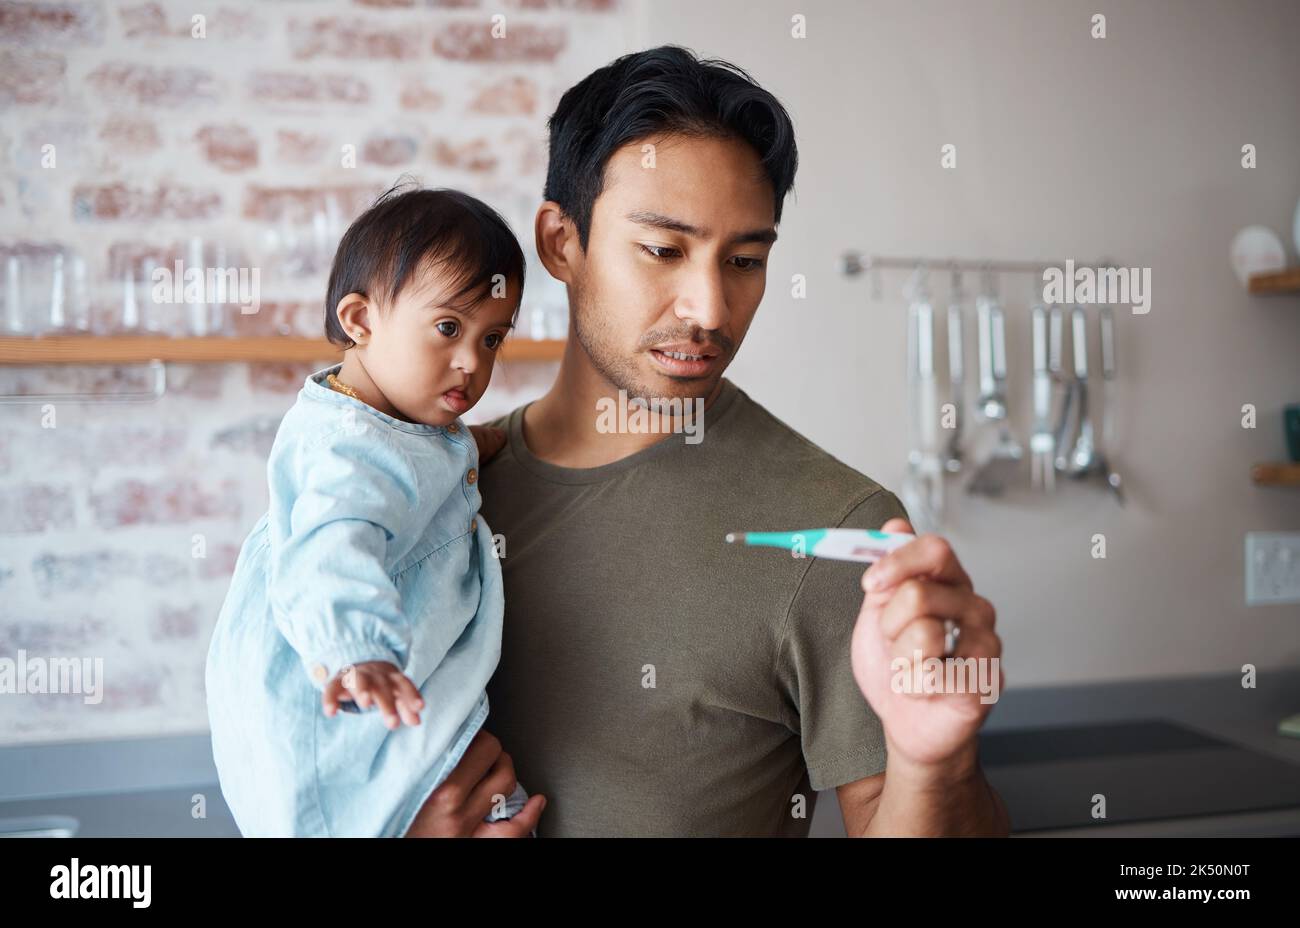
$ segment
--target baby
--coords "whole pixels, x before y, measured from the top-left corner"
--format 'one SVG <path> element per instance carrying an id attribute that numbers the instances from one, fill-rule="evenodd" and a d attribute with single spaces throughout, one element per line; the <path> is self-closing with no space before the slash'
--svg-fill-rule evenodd
<path id="1" fill-rule="evenodd" d="M 330 341 L 346 350 L 342 363 L 311 374 L 281 423 L 267 464 L 271 505 L 243 543 L 207 656 L 206 681 L 213 750 L 221 787 L 241 832 L 251 836 L 403 836 L 432 791 L 450 775 L 489 713 L 486 685 L 499 661 L 504 601 L 501 572 L 480 507 L 477 440 L 459 418 L 481 398 L 520 303 L 525 267 L 523 252 L 504 220 L 483 202 L 457 191 L 393 188 L 351 225 L 338 246 L 328 285 L 324 330 Z M 509 798 L 497 794 L 488 822 L 512 817 L 522 809 L 528 794 L 519 786 Z"/>

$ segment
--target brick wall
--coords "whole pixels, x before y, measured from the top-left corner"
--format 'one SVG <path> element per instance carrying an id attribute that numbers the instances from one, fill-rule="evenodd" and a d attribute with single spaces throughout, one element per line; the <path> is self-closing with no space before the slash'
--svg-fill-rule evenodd
<path id="1" fill-rule="evenodd" d="M 261 311 L 227 319 L 239 334 L 320 333 L 327 259 L 339 231 L 380 191 L 407 172 L 426 185 L 466 189 L 501 210 L 532 256 L 531 219 L 545 176 L 545 119 L 566 87 L 631 47 L 629 0 L 383 0 L 216 3 L 205 8 L 201 37 L 196 37 L 193 2 L 0 2 L 0 249 L 66 246 L 85 258 L 92 319 L 106 328 L 120 315 L 123 276 L 151 260 L 168 267 L 196 235 L 261 269 Z M 280 419 L 313 364 L 169 365 L 166 396 L 155 402 L 0 404 L 0 656 L 103 658 L 103 702 L 88 706 L 82 696 L 0 694 L 0 743 L 134 736 L 206 729 L 202 668 L 206 646 L 241 541 L 266 507 L 265 458 Z M 114 393 L 148 389 L 149 371 L 141 367 L 0 367 L 0 394 Z M 481 421 L 541 393 L 555 365 L 505 362 L 470 421 Z M 532 257 L 526 308 L 557 293 Z M 506 36 L 492 38 L 492 16 L 505 15 Z M 311 223 L 330 215 L 325 242 Z M 285 243 L 308 241 L 306 260 Z"/>

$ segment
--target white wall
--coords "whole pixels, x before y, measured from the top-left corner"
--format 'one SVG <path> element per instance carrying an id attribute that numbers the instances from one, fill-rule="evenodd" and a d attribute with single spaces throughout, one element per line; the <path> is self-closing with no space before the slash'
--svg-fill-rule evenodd
<path id="1" fill-rule="evenodd" d="M 738 63 L 783 100 L 795 120 L 802 163 L 771 262 L 768 295 L 729 375 L 779 416 L 839 457 L 898 491 L 905 454 L 903 272 L 884 276 L 884 300 L 871 303 L 866 281 L 841 277 L 836 258 L 848 247 L 887 254 L 1026 259 L 1112 256 L 1124 265 L 1153 269 L 1150 314 L 1118 316 L 1120 387 L 1124 397 L 1120 461 L 1131 504 L 1121 511 L 1097 485 L 1069 487 L 1050 500 L 1024 493 L 1002 503 L 961 497 L 947 532 L 980 591 L 997 605 L 1009 686 L 1232 671 L 1248 661 L 1264 668 L 1300 664 L 1300 606 L 1244 606 L 1243 535 L 1252 530 L 1300 530 L 1300 490 L 1254 488 L 1248 478 L 1252 462 L 1284 458 L 1280 408 L 1300 399 L 1300 298 L 1246 296 L 1227 264 L 1229 243 L 1239 227 L 1262 222 L 1288 242 L 1300 183 L 1300 4 L 1285 2 L 830 2 L 772 3 L 657 0 L 649 8 L 645 45 L 673 42 Z M 1009 305 L 1013 402 L 1025 423 L 1029 277 L 1002 278 Z M 808 300 L 791 300 L 788 281 L 795 272 L 808 275 Z M 1248 142 L 1258 146 L 1258 168 L 1244 171 L 1239 150 Z M 807 15 L 807 39 L 790 38 L 790 15 Z M 1241 429 L 1244 403 L 1259 407 L 1258 430 Z M 940 169 L 939 148 L 957 145 L 957 169 Z M 1090 16 L 1107 14 L 1107 38 L 1090 38 Z M 1106 534 L 1108 558 L 1090 557 L 1090 538 Z M 947 275 L 937 273 L 936 296 L 946 295 Z"/>

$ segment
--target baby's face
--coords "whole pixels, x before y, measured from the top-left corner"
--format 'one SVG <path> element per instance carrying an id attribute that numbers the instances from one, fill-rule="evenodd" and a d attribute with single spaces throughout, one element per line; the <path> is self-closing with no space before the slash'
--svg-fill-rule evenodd
<path id="1" fill-rule="evenodd" d="M 493 295 L 490 288 L 452 304 L 453 290 L 442 276 L 433 273 L 413 276 L 391 306 L 370 316 L 371 333 L 365 348 L 366 372 L 401 415 L 414 422 L 444 426 L 476 405 L 488 386 L 501 342 L 509 332 L 521 295 L 517 280 L 500 287 L 500 294 Z"/>

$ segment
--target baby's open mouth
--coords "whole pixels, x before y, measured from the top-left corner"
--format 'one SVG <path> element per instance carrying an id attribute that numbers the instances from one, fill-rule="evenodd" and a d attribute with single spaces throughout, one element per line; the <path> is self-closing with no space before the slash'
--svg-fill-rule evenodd
<path id="1" fill-rule="evenodd" d="M 442 394 L 442 398 L 448 407 L 459 414 L 469 409 L 471 404 L 469 396 L 467 392 L 464 388 L 452 388 Z"/>

